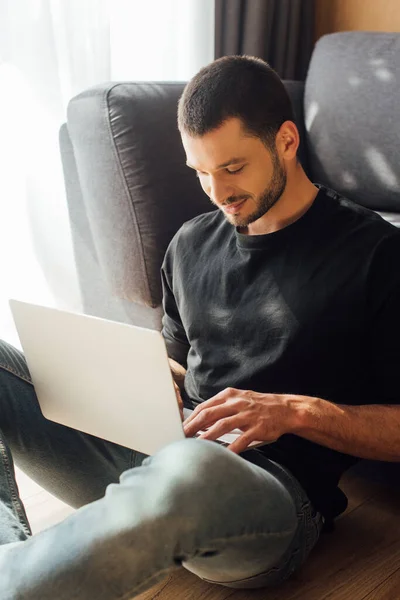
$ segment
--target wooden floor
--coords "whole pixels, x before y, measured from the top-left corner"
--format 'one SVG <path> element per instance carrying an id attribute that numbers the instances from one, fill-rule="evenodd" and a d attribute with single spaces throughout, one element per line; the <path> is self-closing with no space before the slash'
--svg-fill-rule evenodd
<path id="1" fill-rule="evenodd" d="M 62 520 L 71 513 L 73 509 L 45 491 L 16 467 L 15 471 L 21 497 L 24 503 L 31 526 L 33 534 L 45 529 Z"/>
<path id="2" fill-rule="evenodd" d="M 179 569 L 158 585 L 137 597 L 137 600 L 304 600 L 400 600 L 400 492 L 357 478 L 346 477 L 343 483 L 343 488 L 349 496 L 349 506 L 345 514 L 337 520 L 336 532 L 324 535 L 303 569 L 288 582 L 276 590 L 253 590 L 237 591 L 227 588 L 206 584 L 183 569 Z M 34 533 L 64 518 L 72 509 L 50 496 L 19 472 L 17 477 Z"/>

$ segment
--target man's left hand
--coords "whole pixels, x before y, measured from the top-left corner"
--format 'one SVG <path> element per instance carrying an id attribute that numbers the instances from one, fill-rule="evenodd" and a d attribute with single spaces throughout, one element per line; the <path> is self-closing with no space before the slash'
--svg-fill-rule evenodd
<path id="1" fill-rule="evenodd" d="M 197 406 L 191 415 L 184 423 L 184 429 L 186 437 L 191 437 L 200 431 L 205 432 L 199 435 L 199 439 L 214 440 L 236 428 L 244 432 L 228 448 L 236 453 L 243 452 L 251 443 L 256 441 L 268 443 L 274 441 L 284 434 L 295 432 L 299 418 L 299 409 L 308 397 L 278 394 L 267 394 L 231 388 L 227 388 L 214 397 Z"/>

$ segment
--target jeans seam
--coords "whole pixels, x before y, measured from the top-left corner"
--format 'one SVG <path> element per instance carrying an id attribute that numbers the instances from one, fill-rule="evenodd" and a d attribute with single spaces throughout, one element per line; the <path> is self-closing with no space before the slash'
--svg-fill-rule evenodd
<path id="1" fill-rule="evenodd" d="M 0 453 L 3 463 L 9 489 L 13 509 L 15 514 L 19 520 L 26 533 L 28 537 L 32 535 L 30 528 L 27 523 L 25 515 L 20 503 L 18 492 L 16 487 L 14 479 L 11 474 L 11 469 L 6 446 L 3 440 L 0 437 Z"/>

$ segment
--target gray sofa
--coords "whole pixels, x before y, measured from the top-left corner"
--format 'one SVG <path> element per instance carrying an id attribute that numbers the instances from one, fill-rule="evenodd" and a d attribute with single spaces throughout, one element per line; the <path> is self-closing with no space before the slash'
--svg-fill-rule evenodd
<path id="1" fill-rule="evenodd" d="M 159 269 L 168 243 L 183 222 L 202 212 L 213 209 L 193 174 L 185 165 L 185 157 L 176 126 L 176 106 L 184 83 L 127 83 L 101 84 L 78 95 L 69 102 L 67 123 L 60 130 L 60 142 L 75 255 L 85 313 L 153 328 L 159 328 L 162 314 Z M 387 219 L 400 227 L 400 33 L 344 32 L 323 37 L 315 46 L 306 82 L 284 82 L 293 101 L 302 139 L 300 154 L 303 165 L 313 181 L 328 185 L 359 203 L 380 212 Z"/>

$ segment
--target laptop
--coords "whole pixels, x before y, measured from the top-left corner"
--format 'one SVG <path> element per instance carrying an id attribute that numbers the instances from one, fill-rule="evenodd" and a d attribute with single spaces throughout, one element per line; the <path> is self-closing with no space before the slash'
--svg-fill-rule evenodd
<path id="1" fill-rule="evenodd" d="M 14 300 L 10 300 L 10 307 L 43 415 L 50 420 L 146 454 L 151 455 L 170 443 L 184 439 L 184 433 L 165 344 L 161 332 L 131 325 Z M 218 442 L 226 445 L 233 442 L 241 432 L 236 430 L 219 438 Z M 185 409 L 185 418 L 190 415 L 191 410 Z"/>

